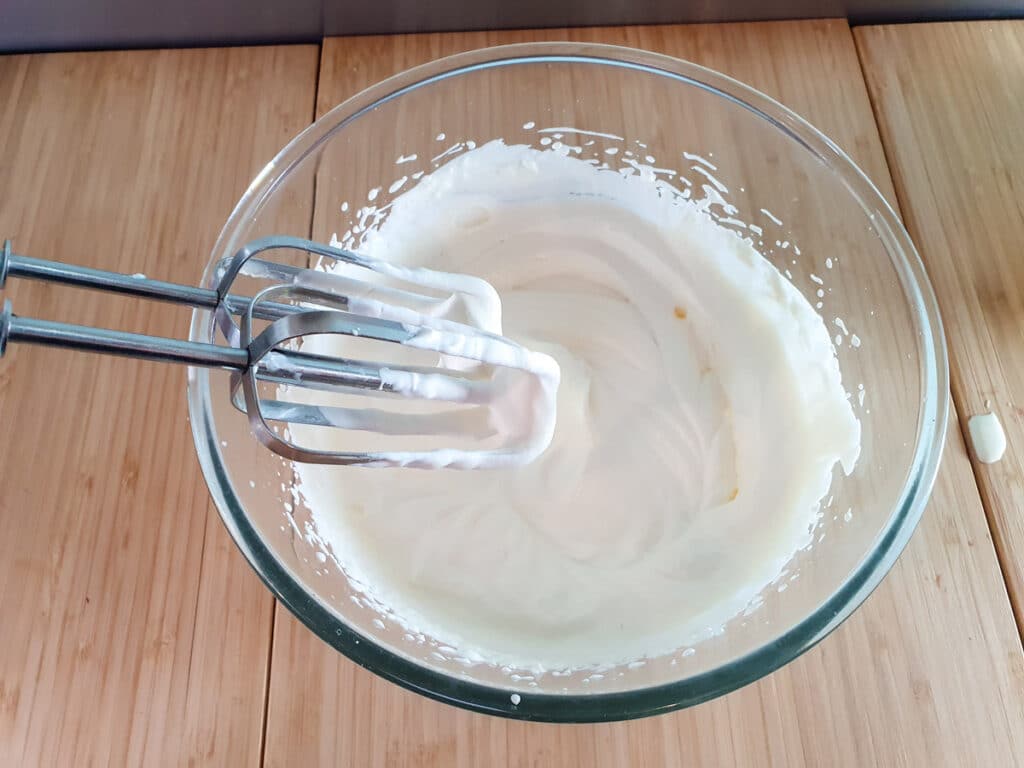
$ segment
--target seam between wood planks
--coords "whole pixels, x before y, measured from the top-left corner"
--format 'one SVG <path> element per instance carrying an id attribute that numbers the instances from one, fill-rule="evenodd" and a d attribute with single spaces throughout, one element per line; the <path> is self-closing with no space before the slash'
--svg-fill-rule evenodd
<path id="1" fill-rule="evenodd" d="M 274 655 L 274 640 L 275 636 L 279 603 L 276 597 L 273 598 L 269 631 L 270 632 L 267 650 L 267 658 L 265 667 L 262 721 L 260 736 L 259 755 L 259 766 L 265 765 L 268 717 L 270 706 L 270 694 L 271 672 Z"/>
<path id="2" fill-rule="evenodd" d="M 267 731 L 269 718 L 271 685 L 276 631 L 280 603 L 276 596 L 272 596 L 273 603 L 271 612 L 270 635 L 267 650 L 267 661 L 265 667 L 263 706 L 259 751 L 259 767 L 263 768 L 266 761 Z M 312 94 L 312 104 L 310 112 L 310 125 L 317 120 L 324 46 L 322 37 L 317 44 L 317 63 Z M 314 174 L 310 212 L 307 224 L 307 237 L 312 238 L 316 206 L 317 174 Z M 312 267 L 312 255 L 307 260 L 307 267 Z M 292 470 L 293 486 L 296 481 L 294 470 Z"/>

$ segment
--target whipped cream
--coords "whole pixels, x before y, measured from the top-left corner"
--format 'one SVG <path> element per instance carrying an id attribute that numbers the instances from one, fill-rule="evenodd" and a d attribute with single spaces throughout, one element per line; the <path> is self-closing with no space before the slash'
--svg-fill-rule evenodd
<path id="1" fill-rule="evenodd" d="M 558 362 L 557 416 L 547 449 L 526 466 L 460 472 L 297 465 L 298 487 L 320 537 L 353 583 L 391 618 L 448 646 L 464 659 L 539 671 L 607 666 L 668 653 L 715 633 L 779 576 L 796 551 L 808 545 L 837 464 L 849 475 L 859 455 L 860 427 L 845 391 L 828 329 L 806 299 L 752 245 L 650 174 L 613 172 L 572 156 L 494 141 L 451 160 L 394 200 L 386 219 L 364 237 L 359 252 L 393 264 L 471 275 L 487 280 L 500 295 L 501 311 L 488 328 Z M 340 431 L 293 426 L 305 444 L 338 450 Z M 519 430 L 527 397 L 509 399 L 503 429 Z M 319 351 L 354 357 L 350 339 L 328 337 Z"/>

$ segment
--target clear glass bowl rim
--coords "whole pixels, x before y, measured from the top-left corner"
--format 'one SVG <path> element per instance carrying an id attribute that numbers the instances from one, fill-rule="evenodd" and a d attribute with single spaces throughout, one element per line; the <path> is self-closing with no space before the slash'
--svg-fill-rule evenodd
<path id="1" fill-rule="evenodd" d="M 845 620 L 881 581 L 905 547 L 922 514 L 937 473 L 948 420 L 948 359 L 937 303 L 921 259 L 896 213 L 864 173 L 830 140 L 797 115 L 769 97 L 723 74 L 673 57 L 625 47 L 582 43 L 557 42 L 508 45 L 455 54 L 402 72 L 347 99 L 300 133 L 256 176 L 226 222 L 213 251 L 213 258 L 238 250 L 241 232 L 289 172 L 344 126 L 375 107 L 418 87 L 477 70 L 526 63 L 562 62 L 616 66 L 662 76 L 706 90 L 751 111 L 809 151 L 837 175 L 866 212 L 875 214 L 874 224 L 894 263 L 920 329 L 920 360 L 923 389 L 917 442 L 908 478 L 887 527 L 847 581 L 812 614 L 769 643 L 725 665 L 679 681 L 625 692 L 581 695 L 525 694 L 513 705 L 508 689 L 486 686 L 429 669 L 392 652 L 352 629 L 316 600 L 275 556 L 256 531 L 231 485 L 227 465 L 214 427 L 208 373 L 202 369 L 189 370 L 188 401 L 193 437 L 204 476 L 220 516 L 240 550 L 270 590 L 303 624 L 348 658 L 385 679 L 433 699 L 474 711 L 518 719 L 551 722 L 599 722 L 646 717 L 692 706 L 733 691 L 768 674 L 807 651 Z M 193 313 L 190 338 L 203 341 L 209 332 L 207 311 Z"/>

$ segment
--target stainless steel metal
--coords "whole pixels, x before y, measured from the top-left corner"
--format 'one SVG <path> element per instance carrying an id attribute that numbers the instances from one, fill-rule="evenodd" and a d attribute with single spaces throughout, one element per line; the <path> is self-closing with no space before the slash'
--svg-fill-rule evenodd
<path id="1" fill-rule="evenodd" d="M 77 0 L 2 0 L 3 22 L 0 26 L 0 51 L 65 50 L 269 43 L 319 43 L 324 36 L 494 29 L 778 20 L 785 19 L 846 17 L 858 24 L 1021 16 L 1021 0 L 725 0 L 721 2 L 679 2 L 675 0 L 646 0 L 640 4 L 616 0 L 563 0 L 522 0 L 513 4 L 499 0 L 438 0 L 429 3 L 410 0 L 381 0 L 371 3 L 354 0 L 183 0 L 173 3 L 150 0 L 98 0 L 88 3 Z"/>
<path id="2" fill-rule="evenodd" d="M 128 275 L 13 254 L 8 240 L 0 253 L 0 289 L 9 276 L 44 281 L 202 308 L 214 312 L 225 343 L 202 343 L 17 316 L 7 300 L 0 315 L 0 356 L 8 343 L 33 344 L 231 370 L 230 395 L 237 408 L 246 412 L 255 436 L 270 449 L 292 460 L 336 464 L 379 464 L 386 460 L 382 453 L 307 450 L 286 438 L 271 422 L 338 427 L 397 435 L 413 435 L 451 425 L 471 423 L 462 411 L 439 414 L 407 414 L 399 420 L 384 417 L 382 411 L 270 399 L 259 395 L 259 382 L 320 391 L 410 396 L 393 386 L 395 372 L 446 378 L 449 393 L 432 399 L 469 403 L 450 392 L 471 394 L 481 385 L 457 371 L 326 357 L 289 348 L 289 342 L 313 335 L 335 334 L 403 344 L 425 329 L 425 325 L 353 313 L 345 290 L 367 286 L 359 281 L 255 257 L 268 251 L 300 251 L 391 275 L 395 269 L 348 251 L 282 235 L 251 242 L 221 264 L 212 287 L 204 288 L 148 279 L 143 275 Z M 373 294 L 414 306 L 410 317 L 436 323 L 417 311 L 437 305 L 440 299 L 397 288 L 374 285 Z M 272 283 L 251 298 L 229 292 L 239 275 Z M 447 321 L 447 329 L 466 336 L 479 336 L 483 331 Z M 259 333 L 254 332 L 256 320 L 267 324 Z"/>
<path id="3" fill-rule="evenodd" d="M 221 298 L 216 290 L 149 279 L 141 275 L 129 275 L 59 262 L 44 260 L 11 253 L 11 240 L 6 240 L 0 255 L 0 288 L 4 288 L 7 277 L 17 277 L 115 293 L 195 307 L 214 309 L 223 302 L 233 315 L 241 315 L 250 301 L 247 297 L 239 297 L 228 294 Z M 274 319 L 295 310 L 291 307 L 280 305 L 265 305 L 259 316 L 263 319 Z"/>
<path id="4" fill-rule="evenodd" d="M 246 349 L 196 343 L 166 338 L 14 316 L 10 311 L 10 302 L 6 301 L 4 311 L 3 321 L 5 341 L 19 342 L 125 356 L 158 361 L 173 362 L 206 367 L 219 367 L 244 370 L 249 366 L 249 355 Z"/>
<path id="5" fill-rule="evenodd" d="M 6 346 L 9 334 L 10 323 L 12 316 L 11 304 L 10 300 L 5 300 L 3 304 L 2 312 L 0 312 L 0 357 L 6 352 Z"/>

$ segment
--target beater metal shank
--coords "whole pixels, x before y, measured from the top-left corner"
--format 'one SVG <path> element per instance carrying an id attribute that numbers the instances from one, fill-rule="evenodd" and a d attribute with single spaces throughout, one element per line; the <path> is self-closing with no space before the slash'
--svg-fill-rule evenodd
<path id="1" fill-rule="evenodd" d="M 492 287 L 480 279 L 390 265 L 349 251 L 290 236 L 274 236 L 251 242 L 220 264 L 209 288 L 190 286 L 13 254 L 9 239 L 0 253 L 0 289 L 8 278 L 30 279 L 173 303 L 211 311 L 225 343 L 203 343 L 16 316 L 7 300 L 0 315 L 0 357 L 9 343 L 25 343 L 231 370 L 231 401 L 247 415 L 256 438 L 272 450 L 291 460 L 332 464 L 444 466 L 443 451 L 404 454 L 400 462 L 393 460 L 394 452 L 336 452 L 299 446 L 269 422 L 333 427 L 393 434 L 458 434 L 461 425 L 483 422 L 466 418 L 465 409 L 449 413 L 397 415 L 380 411 L 262 398 L 259 383 L 320 391 L 420 397 L 424 394 L 396 385 L 395 381 L 431 381 L 428 398 L 478 407 L 487 400 L 487 383 L 457 370 L 372 362 L 304 353 L 296 342 L 311 336 L 340 335 L 400 344 L 412 342 L 418 348 L 448 354 L 456 347 L 459 356 L 492 366 L 517 368 L 520 360 L 545 358 L 485 330 L 427 314 L 451 303 L 451 297 L 437 297 L 383 285 L 368 285 L 353 278 L 257 258 L 267 252 L 291 251 L 349 264 L 398 280 L 436 290 L 458 278 L 461 289 L 483 301 L 498 301 Z M 251 297 L 230 292 L 237 279 L 243 276 L 273 283 Z M 500 356 L 473 353 L 488 347 L 481 338 L 500 351 Z M 368 289 L 354 299 L 348 290 Z M 258 333 L 253 329 L 256 322 L 266 323 Z M 552 360 L 544 369 L 558 371 Z"/>

